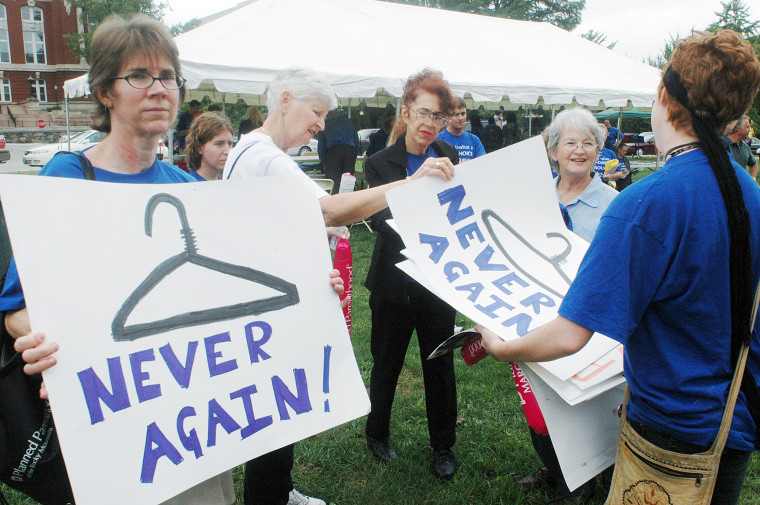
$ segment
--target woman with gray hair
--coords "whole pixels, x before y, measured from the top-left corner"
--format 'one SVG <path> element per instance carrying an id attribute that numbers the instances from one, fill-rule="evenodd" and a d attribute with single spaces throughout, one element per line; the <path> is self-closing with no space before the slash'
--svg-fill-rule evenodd
<path id="1" fill-rule="evenodd" d="M 323 129 L 328 111 L 338 106 L 335 94 L 328 82 L 319 73 L 302 69 L 289 69 L 278 73 L 268 89 L 268 116 L 261 127 L 242 137 L 229 156 L 223 175 L 224 179 L 285 175 L 297 176 L 300 183 L 309 184 L 320 204 L 326 226 L 338 226 L 353 223 L 369 217 L 388 206 L 384 191 L 407 182 L 403 180 L 357 192 L 329 195 L 305 175 L 294 161 L 284 152 L 289 148 L 308 143 L 309 139 Z M 294 490 L 291 474 L 294 448 L 292 444 L 247 462 L 245 471 L 244 500 L 245 505 L 324 505 L 325 501 L 305 496 Z M 454 166 L 448 160 L 435 164 L 429 164 L 417 171 L 409 180 L 432 174 L 447 180 L 453 178 Z"/>
<path id="2" fill-rule="evenodd" d="M 604 138 L 595 118 L 587 109 L 574 108 L 561 111 L 544 133 L 548 151 L 554 168 L 560 174 L 554 180 L 557 198 L 568 228 L 587 241 L 591 243 L 602 216 L 613 199 L 619 193 L 599 178 L 593 168 L 603 143 Z M 531 441 L 544 466 L 541 470 L 520 480 L 521 484 L 530 487 L 547 484 L 555 488 L 562 496 L 552 503 L 576 503 L 593 495 L 595 486 L 594 478 L 571 493 L 564 480 L 550 436 L 546 430 L 537 430 L 532 426 L 530 430 Z M 540 411 L 538 405 L 529 405 L 536 411 Z M 526 402 L 531 403 L 530 398 L 525 398 Z"/>

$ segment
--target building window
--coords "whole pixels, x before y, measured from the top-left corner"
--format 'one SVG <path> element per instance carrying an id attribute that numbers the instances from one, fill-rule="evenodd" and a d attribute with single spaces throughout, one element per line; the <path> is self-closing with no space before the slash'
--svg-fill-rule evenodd
<path id="1" fill-rule="evenodd" d="M 29 78 L 30 88 L 30 98 L 42 102 L 46 102 L 47 98 L 45 80 L 43 79 L 39 79 Z"/>
<path id="2" fill-rule="evenodd" d="M 0 4 L 0 63 L 10 63 L 10 51 L 7 16 L 7 11 L 4 5 Z"/>
<path id="3" fill-rule="evenodd" d="M 46 63 L 45 40 L 43 13 L 41 9 L 37 7 L 22 7 L 21 11 L 25 56 L 26 63 L 35 63 L 42 64 Z"/>
<path id="4" fill-rule="evenodd" d="M 12 102 L 11 85 L 9 79 L 4 78 L 0 80 L 0 101 L 5 102 Z"/>

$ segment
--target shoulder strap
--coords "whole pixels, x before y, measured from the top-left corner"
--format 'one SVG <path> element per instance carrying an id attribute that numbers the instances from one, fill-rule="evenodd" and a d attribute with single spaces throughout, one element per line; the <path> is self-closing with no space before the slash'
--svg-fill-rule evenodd
<path id="1" fill-rule="evenodd" d="M 253 143 L 244 148 L 240 153 L 233 163 L 227 176 L 227 179 L 229 179 L 237 163 L 244 153 L 255 144 Z"/>
<path id="2" fill-rule="evenodd" d="M 79 159 L 84 177 L 84 179 L 89 180 L 94 180 L 96 179 L 93 167 L 89 159 L 80 152 L 60 151 L 55 153 L 54 157 L 63 154 L 70 154 L 75 156 Z"/>

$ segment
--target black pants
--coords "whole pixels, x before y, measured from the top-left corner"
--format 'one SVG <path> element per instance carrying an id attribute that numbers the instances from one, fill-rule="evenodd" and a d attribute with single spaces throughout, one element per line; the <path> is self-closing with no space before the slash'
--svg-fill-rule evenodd
<path id="1" fill-rule="evenodd" d="M 456 399 L 456 386 L 452 353 L 430 360 L 426 357 L 444 340 L 452 335 L 455 319 L 455 310 L 418 284 L 411 282 L 407 284 L 410 304 L 406 305 L 394 303 L 374 295 L 369 296 L 372 312 L 371 347 L 373 364 L 370 381 L 370 392 L 371 410 L 366 423 L 366 435 L 376 438 L 388 438 L 392 405 L 398 380 L 412 333 L 416 328 L 421 355 L 429 436 L 433 450 L 449 449 L 454 445 L 457 410 Z"/>
<path id="2" fill-rule="evenodd" d="M 551 440 L 550 435 L 541 435 L 529 428 L 532 444 L 544 466 L 546 467 L 553 482 L 556 486 L 558 492 L 562 495 L 570 495 L 576 497 L 589 497 L 594 494 L 595 486 L 595 479 L 592 479 L 582 485 L 571 493 L 566 483 L 559 464 L 558 459 Z M 608 482 L 612 475 L 611 468 L 602 472 L 608 474 L 607 478 Z"/>
<path id="3" fill-rule="evenodd" d="M 247 462 L 245 466 L 244 485 L 244 505 L 287 505 L 290 491 L 294 488 L 291 475 L 294 459 L 294 445 L 291 444 L 281 448 Z"/>
<path id="4" fill-rule="evenodd" d="M 710 505 L 735 505 L 738 501 L 747 469 L 750 462 L 751 452 L 737 450 L 725 447 L 721 456 L 716 484 Z M 629 421 L 634 430 L 645 439 L 663 449 L 684 454 L 693 454 L 708 451 L 710 446 L 701 446 L 681 441 L 673 437 L 659 432 L 639 422 Z"/>
<path id="5" fill-rule="evenodd" d="M 334 184 L 332 194 L 338 193 L 340 185 L 340 181 L 343 173 L 349 173 L 353 175 L 355 171 L 355 165 L 357 157 L 357 151 L 355 147 L 339 145 L 330 147 L 326 151 L 324 163 L 324 171 L 327 178 L 333 180 Z"/>

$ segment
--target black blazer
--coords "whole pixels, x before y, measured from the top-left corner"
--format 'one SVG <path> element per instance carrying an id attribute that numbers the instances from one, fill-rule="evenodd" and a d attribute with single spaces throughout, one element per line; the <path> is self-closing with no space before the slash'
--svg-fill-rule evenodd
<path id="1" fill-rule="evenodd" d="M 371 226 L 378 233 L 365 285 L 372 294 L 397 303 L 408 303 L 405 274 L 394 265 L 405 259 L 400 252 L 404 247 L 402 239 L 385 221 L 394 217 L 388 207 L 371 216 Z M 365 163 L 365 177 L 370 188 L 407 178 L 407 156 L 405 136 L 401 135 L 395 143 L 369 157 Z M 454 147 L 442 140 L 435 140 L 431 146 L 440 157 L 448 157 L 455 165 L 459 163 L 458 153 Z"/>

